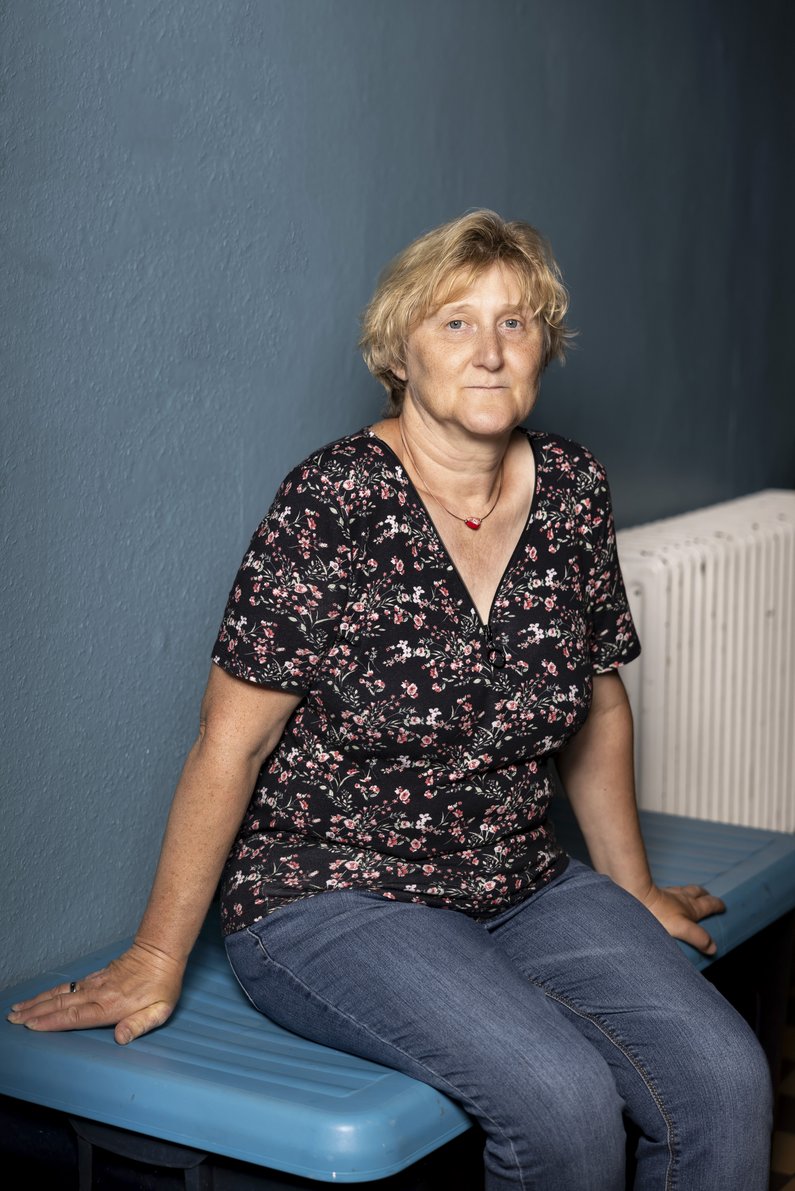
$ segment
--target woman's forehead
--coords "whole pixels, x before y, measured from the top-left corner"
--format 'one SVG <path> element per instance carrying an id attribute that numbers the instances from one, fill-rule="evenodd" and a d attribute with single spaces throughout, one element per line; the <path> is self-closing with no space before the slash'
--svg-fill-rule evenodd
<path id="1" fill-rule="evenodd" d="M 501 262 L 493 262 L 488 265 L 460 268 L 452 272 L 439 281 L 431 298 L 426 315 L 432 314 L 451 304 L 460 303 L 470 295 L 478 291 L 492 272 L 500 273 L 510 292 L 510 300 L 518 306 L 528 306 L 532 304 L 532 294 L 529 279 L 519 270 L 509 263 Z"/>

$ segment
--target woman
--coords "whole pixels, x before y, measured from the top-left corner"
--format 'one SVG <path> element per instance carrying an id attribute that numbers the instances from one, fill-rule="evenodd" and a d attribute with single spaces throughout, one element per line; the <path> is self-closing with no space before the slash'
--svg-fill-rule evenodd
<path id="1" fill-rule="evenodd" d="M 121 1044 L 166 1021 L 179 995 L 184 966 L 223 869 L 223 923 L 230 962 L 253 1004 L 290 1030 L 404 1070 L 459 1100 L 485 1130 L 486 1187 L 607 1191 L 624 1186 L 625 1114 L 638 1134 L 635 1187 L 648 1191 L 752 1191 L 766 1187 L 771 1095 L 766 1063 L 749 1028 L 681 955 L 674 937 L 714 954 L 715 946 L 697 920 L 723 907 L 701 887 L 661 890 L 652 883 L 639 830 L 633 789 L 631 715 L 617 669 L 639 652 L 618 566 L 606 478 L 595 458 L 575 443 L 524 430 L 546 364 L 564 352 L 566 295 L 548 248 L 533 228 L 479 210 L 427 234 L 402 253 L 383 277 L 364 319 L 364 358 L 390 394 L 389 417 L 318 451 L 289 474 L 252 541 L 229 598 L 202 707 L 201 728 L 177 788 L 151 898 L 132 948 L 103 971 L 18 1005 L 11 1019 L 39 1030 L 113 1024 Z M 555 767 L 568 794 L 597 871 L 564 856 L 547 818 Z"/>

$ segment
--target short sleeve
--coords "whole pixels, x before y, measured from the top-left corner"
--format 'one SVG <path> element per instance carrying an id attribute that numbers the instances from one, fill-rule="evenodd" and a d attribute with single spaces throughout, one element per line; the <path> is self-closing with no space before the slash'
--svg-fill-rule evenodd
<path id="1" fill-rule="evenodd" d="M 590 621 L 590 647 L 593 670 L 597 673 L 604 673 L 626 664 L 639 655 L 641 648 L 632 617 L 619 562 L 609 486 L 605 474 L 600 468 L 600 481 L 591 503 L 591 515 L 594 547 L 587 585 L 587 592 Z"/>
<path id="2" fill-rule="evenodd" d="M 230 673 L 248 681 L 303 694 L 309 689 L 321 660 L 334 643 L 348 594 L 350 552 L 344 515 L 338 505 L 333 487 L 327 483 L 317 465 L 310 462 L 295 469 L 283 482 L 266 517 L 255 531 L 230 592 L 222 622 L 213 650 L 212 661 Z"/>

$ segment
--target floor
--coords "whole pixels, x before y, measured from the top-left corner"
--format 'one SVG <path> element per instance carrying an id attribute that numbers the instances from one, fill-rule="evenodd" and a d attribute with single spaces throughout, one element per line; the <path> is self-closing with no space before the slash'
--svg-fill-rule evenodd
<path id="1" fill-rule="evenodd" d="M 795 963 L 793 969 L 793 982 L 790 994 L 787 1025 L 785 1033 L 782 1078 L 778 1091 L 776 1130 L 774 1135 L 771 1171 L 770 1191 L 795 1191 Z"/>

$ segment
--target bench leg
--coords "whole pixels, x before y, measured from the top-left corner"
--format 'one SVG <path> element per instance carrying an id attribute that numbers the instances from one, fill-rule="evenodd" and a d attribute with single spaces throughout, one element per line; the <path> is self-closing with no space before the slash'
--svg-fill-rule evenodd
<path id="1" fill-rule="evenodd" d="M 186 1191 L 213 1191 L 213 1168 L 208 1162 L 203 1161 L 192 1167 L 185 1169 L 185 1187 Z"/>
<path id="2" fill-rule="evenodd" d="M 147 1165 L 183 1171 L 186 1191 L 213 1191 L 213 1170 L 204 1152 L 122 1129 L 79 1118 L 68 1118 L 78 1140 L 79 1191 L 91 1191 L 93 1169 L 93 1150 L 95 1146 L 110 1153 Z"/>
<path id="3" fill-rule="evenodd" d="M 77 1135 L 79 1191 L 91 1191 L 93 1175 L 92 1167 L 93 1161 L 93 1144 L 85 1138 Z"/>

